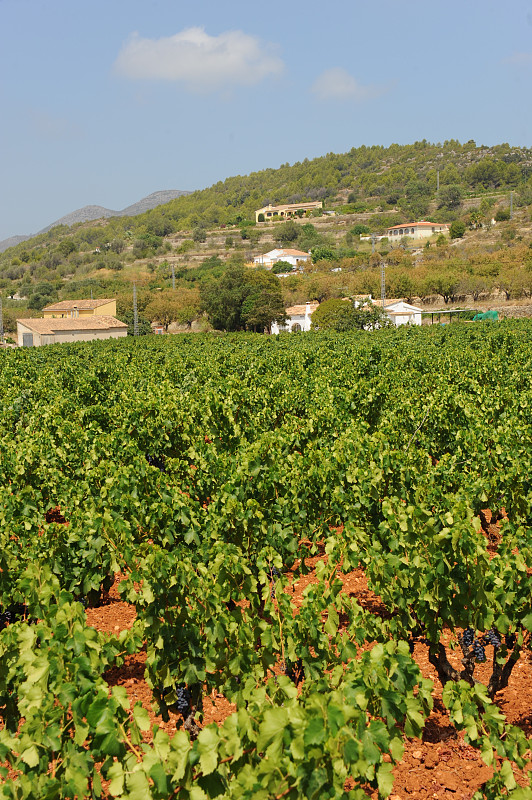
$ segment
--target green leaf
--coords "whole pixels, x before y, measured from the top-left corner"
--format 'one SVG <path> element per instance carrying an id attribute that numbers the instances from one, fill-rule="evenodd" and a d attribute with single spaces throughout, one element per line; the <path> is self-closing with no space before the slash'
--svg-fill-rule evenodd
<path id="1" fill-rule="evenodd" d="M 138 701 L 133 708 L 133 715 L 136 723 L 140 729 L 145 732 L 149 731 L 151 726 L 149 716 L 147 711 Z"/>
<path id="2" fill-rule="evenodd" d="M 39 763 L 39 755 L 37 747 L 35 745 L 31 745 L 22 752 L 20 757 L 28 766 L 32 768 L 36 767 Z"/>
<path id="3" fill-rule="evenodd" d="M 158 792 L 163 796 L 167 796 L 168 792 L 168 778 L 161 762 L 157 762 L 149 769 L 149 775 L 154 782 Z"/>
<path id="4" fill-rule="evenodd" d="M 325 739 L 325 727 L 323 718 L 319 717 L 312 718 L 304 731 L 304 742 L 306 747 L 309 747 L 313 745 L 319 745 L 323 743 Z"/>
<path id="5" fill-rule="evenodd" d="M 264 720 L 259 727 L 259 735 L 257 741 L 257 746 L 260 752 L 265 750 L 269 743 L 275 740 L 281 736 L 287 724 L 287 713 L 286 709 L 277 707 L 266 710 L 264 716 Z"/>
<path id="6" fill-rule="evenodd" d="M 197 741 L 197 745 L 200 758 L 199 757 L 200 766 L 204 775 L 207 775 L 216 769 L 218 761 L 217 754 L 217 750 L 219 742 L 219 735 L 216 725 L 210 725 L 202 730 L 198 736 Z"/>
<path id="7" fill-rule="evenodd" d="M 388 797 L 392 790 L 393 786 L 393 765 L 390 763 L 382 763 L 377 768 L 376 774 L 379 793 L 381 796 Z"/>

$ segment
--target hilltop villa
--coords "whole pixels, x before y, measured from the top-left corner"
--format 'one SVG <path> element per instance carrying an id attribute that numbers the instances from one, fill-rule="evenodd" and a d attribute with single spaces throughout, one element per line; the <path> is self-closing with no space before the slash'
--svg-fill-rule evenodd
<path id="1" fill-rule="evenodd" d="M 322 201 L 314 201 L 310 202 L 307 202 L 295 204 L 286 204 L 275 206 L 270 204 L 256 211 L 256 222 L 259 222 L 259 217 L 261 214 L 264 219 L 260 221 L 265 221 L 275 216 L 283 218 L 289 218 L 298 215 L 298 211 L 304 213 L 308 211 L 322 209 L 323 205 Z"/>

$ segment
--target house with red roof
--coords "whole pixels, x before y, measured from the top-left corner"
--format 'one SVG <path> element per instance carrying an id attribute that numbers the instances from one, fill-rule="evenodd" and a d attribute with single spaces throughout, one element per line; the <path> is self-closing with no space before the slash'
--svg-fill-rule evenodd
<path id="1" fill-rule="evenodd" d="M 397 240 L 403 237 L 407 237 L 415 239 L 421 239 L 430 237 L 436 234 L 448 234 L 449 230 L 449 225 L 442 223 L 435 223 L 422 220 L 418 222 L 405 223 L 388 228 L 385 236 L 392 240 Z"/>

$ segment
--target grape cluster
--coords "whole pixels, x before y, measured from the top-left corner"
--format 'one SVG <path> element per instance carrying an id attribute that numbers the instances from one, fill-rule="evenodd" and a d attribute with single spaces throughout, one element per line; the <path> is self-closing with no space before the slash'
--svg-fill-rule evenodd
<path id="1" fill-rule="evenodd" d="M 473 647 L 473 653 L 475 658 L 477 662 L 481 663 L 486 661 L 486 657 L 485 650 L 483 646 L 479 640 L 475 640 Z"/>
<path id="2" fill-rule="evenodd" d="M 185 684 L 179 684 L 176 689 L 177 700 L 175 706 L 178 712 L 185 718 L 189 716 L 191 709 L 191 694 Z"/>
<path id="3" fill-rule="evenodd" d="M 0 631 L 9 625 L 25 618 L 26 614 L 26 607 L 22 604 L 13 604 L 0 612 Z"/>
<path id="4" fill-rule="evenodd" d="M 462 638 L 462 642 L 464 647 L 469 648 L 473 643 L 475 638 L 474 631 L 472 628 L 469 627 L 464 630 Z"/>
<path id="5" fill-rule="evenodd" d="M 146 459 L 149 465 L 153 466 L 157 468 L 162 472 L 166 472 L 165 465 L 165 460 L 163 455 L 162 457 L 150 454 L 147 454 Z"/>
<path id="6" fill-rule="evenodd" d="M 274 581 L 281 577 L 281 572 L 273 565 L 270 572 L 271 581 L 270 592 L 271 599 L 274 600 L 276 596 L 274 584 Z"/>
<path id="7" fill-rule="evenodd" d="M 300 657 L 295 663 L 285 662 L 284 672 L 289 679 L 297 686 L 303 681 L 304 677 L 304 673 L 302 660 Z"/>
<path id="8" fill-rule="evenodd" d="M 495 628 L 491 628 L 485 635 L 482 640 L 482 644 L 487 645 L 492 645 L 496 651 L 501 645 L 501 638 L 499 633 Z"/>

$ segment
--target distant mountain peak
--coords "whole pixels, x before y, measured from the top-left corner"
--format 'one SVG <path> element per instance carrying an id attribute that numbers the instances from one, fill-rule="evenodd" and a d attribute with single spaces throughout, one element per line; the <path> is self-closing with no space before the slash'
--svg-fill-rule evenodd
<path id="1" fill-rule="evenodd" d="M 161 190 L 153 193 L 122 210 L 116 211 L 97 205 L 88 205 L 69 213 L 42 229 L 36 234 L 13 236 L 0 242 L 0 253 L 38 234 L 45 233 L 55 227 L 61 225 L 71 226 L 81 222 L 88 222 L 103 218 L 105 219 L 116 216 L 136 216 L 163 204 L 167 203 L 180 196 L 190 194 L 190 191 L 178 190 Z"/>

